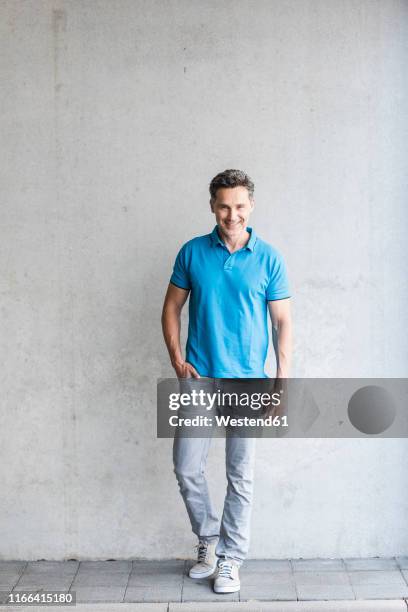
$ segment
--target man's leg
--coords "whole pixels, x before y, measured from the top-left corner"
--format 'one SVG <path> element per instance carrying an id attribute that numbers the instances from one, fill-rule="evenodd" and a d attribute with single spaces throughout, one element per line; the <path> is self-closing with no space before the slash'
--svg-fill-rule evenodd
<path id="1" fill-rule="evenodd" d="M 190 519 L 192 530 L 199 539 L 207 542 L 216 541 L 219 536 L 219 520 L 212 507 L 205 475 L 205 469 L 207 457 L 211 441 L 210 437 L 203 438 L 185 437 L 178 436 L 176 431 L 173 444 L 173 457 L 174 469 L 182 496 Z"/>
<path id="2" fill-rule="evenodd" d="M 211 438 L 191 438 L 176 436 L 174 440 L 173 450 L 174 468 L 182 496 L 191 522 L 192 530 L 198 537 L 197 554 L 197 561 L 189 570 L 189 576 L 194 579 L 206 578 L 213 574 L 217 566 L 217 559 L 215 550 L 219 535 L 219 521 L 212 508 L 207 484 L 204 472 Z"/>
<path id="3" fill-rule="evenodd" d="M 250 537 L 250 524 L 252 505 L 254 462 L 255 458 L 256 438 L 246 437 L 239 437 L 231 434 L 231 430 L 227 429 L 226 434 L 226 473 L 228 482 L 220 532 L 220 538 L 216 550 L 216 556 L 232 559 L 240 567 L 248 553 Z"/>
<path id="4" fill-rule="evenodd" d="M 219 538 L 219 520 L 212 507 L 205 474 L 206 462 L 211 442 L 212 428 L 206 429 L 202 435 L 209 434 L 205 437 L 193 437 L 193 431 L 187 427 L 176 428 L 173 445 L 173 459 L 174 469 L 182 496 L 190 519 L 192 530 L 201 541 L 215 543 Z M 199 378 L 179 379 L 180 392 L 191 394 L 195 391 L 199 393 L 203 391 L 207 393 L 212 393 L 214 389 L 214 379 L 206 377 Z M 180 407 L 179 416 L 185 417 L 204 416 L 208 415 L 206 403 L 195 406 Z"/>

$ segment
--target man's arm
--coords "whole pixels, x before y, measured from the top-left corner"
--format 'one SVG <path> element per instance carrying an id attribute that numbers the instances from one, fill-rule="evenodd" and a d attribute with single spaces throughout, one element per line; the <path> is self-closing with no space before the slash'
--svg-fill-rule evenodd
<path id="1" fill-rule="evenodd" d="M 200 376 L 193 366 L 184 360 L 182 355 L 180 343 L 180 332 L 181 324 L 180 317 L 182 309 L 188 297 L 189 291 L 178 287 L 170 283 L 168 287 L 164 302 L 161 321 L 165 341 L 169 354 L 172 365 L 176 372 L 178 378 L 199 378 Z"/>
<path id="2" fill-rule="evenodd" d="M 290 298 L 268 301 L 268 306 L 272 324 L 273 341 L 277 365 L 277 371 L 276 378 L 288 378 L 290 370 L 292 353 L 292 324 L 290 306 Z"/>

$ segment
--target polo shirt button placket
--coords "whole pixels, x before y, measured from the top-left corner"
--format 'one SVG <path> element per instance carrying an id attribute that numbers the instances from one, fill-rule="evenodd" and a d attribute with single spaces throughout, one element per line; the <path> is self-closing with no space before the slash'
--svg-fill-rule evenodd
<path id="1" fill-rule="evenodd" d="M 225 260 L 224 266 L 224 270 L 232 270 L 232 262 L 233 254 L 230 254 L 226 261 Z"/>

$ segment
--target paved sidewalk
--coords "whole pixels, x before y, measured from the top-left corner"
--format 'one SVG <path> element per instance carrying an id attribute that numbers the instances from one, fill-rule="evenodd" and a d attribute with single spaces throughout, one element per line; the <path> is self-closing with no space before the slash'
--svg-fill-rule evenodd
<path id="1" fill-rule="evenodd" d="M 88 603 L 78 604 L 73 610 L 77 612 L 407 612 L 406 603 L 402 600 L 371 600 L 369 601 L 331 601 L 265 602 L 206 602 L 184 603 L 110 603 L 102 603 L 96 604 Z M 12 610 L 16 612 L 61 612 L 61 608 L 51 607 L 7 607 L 0 607 L 1 610 Z"/>
<path id="2" fill-rule="evenodd" d="M 5 606 L 9 593 L 17 594 L 23 592 L 60 591 L 76 593 L 77 611 L 83 607 L 88 612 L 92 610 L 156 610 L 162 612 L 172 612 L 208 610 L 249 610 L 253 611 L 274 610 L 284 611 L 339 610 L 408 610 L 408 557 L 352 559 L 247 560 L 241 569 L 241 589 L 239 593 L 218 595 L 213 592 L 211 579 L 193 580 L 188 577 L 188 570 L 194 562 L 176 559 L 160 561 L 148 560 L 118 561 L 0 561 L 0 610 L 13 609 L 34 611 L 39 606 Z M 102 602 L 120 605 L 102 606 Z M 101 604 L 99 608 L 89 604 Z M 141 606 L 148 603 L 157 605 Z M 55 609 L 47 606 L 48 611 Z"/>

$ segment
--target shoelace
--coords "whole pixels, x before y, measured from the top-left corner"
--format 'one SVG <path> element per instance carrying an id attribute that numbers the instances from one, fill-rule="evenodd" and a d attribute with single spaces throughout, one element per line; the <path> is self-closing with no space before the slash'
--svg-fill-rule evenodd
<path id="1" fill-rule="evenodd" d="M 223 561 L 219 562 L 218 567 L 218 576 L 222 578 L 232 578 L 231 573 L 232 575 L 232 564 L 231 562 L 226 560 L 227 561 Z"/>
<path id="2" fill-rule="evenodd" d="M 208 548 L 207 543 L 205 542 L 200 541 L 198 545 L 194 547 L 198 550 L 198 562 L 204 562 L 206 561 Z"/>

